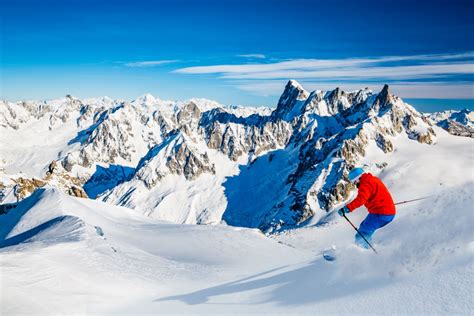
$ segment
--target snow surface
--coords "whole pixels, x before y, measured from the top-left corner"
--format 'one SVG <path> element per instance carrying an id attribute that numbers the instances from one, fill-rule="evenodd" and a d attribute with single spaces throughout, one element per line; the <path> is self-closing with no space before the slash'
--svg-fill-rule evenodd
<path id="1" fill-rule="evenodd" d="M 6 315 L 23 313 L 44 314 L 72 313 L 81 314 L 209 313 L 360 314 L 473 314 L 474 263 L 474 216 L 472 207 L 474 200 L 473 139 L 453 136 L 437 127 L 436 145 L 419 144 L 400 136 L 393 140 L 396 150 L 389 154 L 384 154 L 374 146 L 368 149 L 365 159 L 369 169 L 386 183 L 397 201 L 427 196 L 432 198 L 399 206 L 396 220 L 373 236 L 379 255 L 358 248 L 352 244 L 354 230 L 344 220 L 333 213 L 308 226 L 267 237 L 257 230 L 217 225 L 178 225 L 157 220 L 132 210 L 96 201 L 70 197 L 53 188 L 40 189 L 5 215 L 0 215 L 0 299 L 1 313 Z M 333 245 L 337 247 L 337 261 L 327 263 L 320 254 Z M 349 215 L 356 225 L 365 217 L 366 211 L 361 209 Z M 374 164 L 387 162 L 386 168 L 379 169 Z"/>
<path id="2" fill-rule="evenodd" d="M 0 138 L 0 149 L 1 153 L 0 162 L 0 166 L 4 168 L 7 174 L 15 174 L 20 170 L 27 175 L 41 178 L 43 176 L 45 169 L 52 161 L 58 159 L 58 153 L 68 150 L 72 150 L 78 147 L 78 144 L 65 146 L 69 140 L 75 138 L 77 131 L 76 121 L 70 120 L 64 123 L 58 128 L 49 129 L 49 118 L 45 116 L 38 120 L 29 120 L 21 129 L 21 133 L 15 130 L 4 128 L 1 129 Z"/>

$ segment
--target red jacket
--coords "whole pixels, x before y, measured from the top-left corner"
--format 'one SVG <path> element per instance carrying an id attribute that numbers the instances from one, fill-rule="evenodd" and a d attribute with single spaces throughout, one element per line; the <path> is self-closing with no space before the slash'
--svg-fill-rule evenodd
<path id="1" fill-rule="evenodd" d="M 369 213 L 385 215 L 395 215 L 396 212 L 393 200 L 388 190 L 380 179 L 369 173 L 364 173 L 361 177 L 357 196 L 351 203 L 347 204 L 347 207 L 351 212 L 355 209 L 363 205 L 365 205 Z"/>

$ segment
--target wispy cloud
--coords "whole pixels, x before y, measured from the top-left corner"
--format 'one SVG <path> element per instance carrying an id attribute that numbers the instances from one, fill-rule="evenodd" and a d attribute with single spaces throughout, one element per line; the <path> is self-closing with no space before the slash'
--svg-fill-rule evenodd
<path id="1" fill-rule="evenodd" d="M 238 57 L 247 58 L 260 59 L 264 59 L 267 57 L 263 54 L 243 54 L 239 55 L 235 55 Z"/>
<path id="2" fill-rule="evenodd" d="M 455 99 L 459 98 L 474 99 L 474 91 L 472 83 L 466 82 L 439 82 L 435 81 L 429 82 L 403 82 L 390 83 L 390 89 L 397 95 L 407 98 L 428 98 Z M 253 80 L 249 81 L 233 82 L 233 86 L 240 90 L 252 93 L 253 94 L 267 97 L 280 95 L 286 83 L 285 80 Z M 310 81 L 302 80 L 300 82 L 306 90 L 319 90 L 328 91 L 338 87 L 345 91 L 353 91 L 367 87 L 373 91 L 380 91 L 385 82 L 374 82 L 367 84 L 346 82 L 338 83 L 326 81 Z"/>
<path id="3" fill-rule="evenodd" d="M 303 76 L 306 78 L 324 76 L 340 76 L 342 73 L 345 76 L 357 76 L 362 74 L 363 72 L 372 71 L 376 73 L 380 71 L 384 72 L 390 68 L 394 74 L 402 74 L 405 70 L 409 75 L 415 71 L 420 71 L 425 67 L 430 73 L 434 71 L 441 71 L 442 73 L 446 71 L 452 72 L 449 66 L 453 66 L 456 69 L 461 69 L 457 65 L 463 60 L 468 60 L 467 64 L 473 66 L 474 52 L 464 53 L 465 54 L 433 55 L 395 56 L 372 58 L 325 59 L 296 59 L 273 63 L 245 64 L 200 66 L 183 68 L 175 70 L 176 73 L 192 74 L 220 74 L 225 78 L 259 79 L 266 78 L 279 78 L 287 76 Z M 413 68 L 399 64 L 413 62 L 423 63 L 412 67 L 419 66 L 419 68 Z M 359 73 L 353 74 L 347 71 L 361 70 Z M 433 66 L 440 66 L 438 70 L 434 70 Z M 474 72 L 472 68 L 464 71 Z M 392 65 L 384 66 L 382 65 L 390 63 Z"/>
<path id="4" fill-rule="evenodd" d="M 474 74 L 474 63 L 444 63 L 442 64 L 414 65 L 410 66 L 383 66 L 359 67 L 355 66 L 347 67 L 332 67 L 328 68 L 322 67 L 316 70 L 295 70 L 291 69 L 274 71 L 252 72 L 246 73 L 225 73 L 221 78 L 234 79 L 281 79 L 286 78 L 309 79 L 318 79 L 365 80 L 376 80 L 383 79 L 392 80 L 415 79 L 425 79 L 440 76 L 470 74 Z"/>
<path id="5" fill-rule="evenodd" d="M 152 67 L 167 64 L 178 62 L 180 61 L 178 60 L 155 60 L 151 61 L 142 61 L 125 63 L 125 66 L 130 67 Z"/>
<path id="6" fill-rule="evenodd" d="M 403 56 L 391 56 L 336 59 L 293 59 L 271 63 L 252 63 L 199 66 L 176 69 L 175 73 L 199 75 L 200 74 L 215 74 L 217 78 L 224 80 L 242 90 L 261 95 L 274 95 L 279 94 L 286 80 L 291 79 L 301 80 L 311 87 L 317 86 L 317 89 L 332 89 L 336 86 L 341 86 L 353 89 L 384 83 L 389 83 L 397 90 L 407 92 L 411 98 L 419 91 L 420 97 L 427 97 L 430 91 L 438 95 L 440 90 L 447 97 L 453 97 L 456 93 L 465 97 L 473 94 L 472 84 L 474 72 L 474 51 L 455 54 L 434 54 Z M 450 86 L 446 90 L 443 86 Z M 453 88 L 457 82 L 457 88 Z M 418 88 L 410 88 L 414 86 Z"/>

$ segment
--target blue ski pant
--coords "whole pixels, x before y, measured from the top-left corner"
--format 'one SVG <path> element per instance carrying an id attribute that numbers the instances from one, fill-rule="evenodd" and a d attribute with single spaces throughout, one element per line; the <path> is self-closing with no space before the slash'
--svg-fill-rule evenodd
<path id="1" fill-rule="evenodd" d="M 373 214 L 369 213 L 367 217 L 363 221 L 360 225 L 359 232 L 370 242 L 373 234 L 377 230 L 387 225 L 394 219 L 395 215 L 385 215 Z M 355 238 L 355 242 L 365 248 L 369 247 L 360 235 L 356 232 Z"/>

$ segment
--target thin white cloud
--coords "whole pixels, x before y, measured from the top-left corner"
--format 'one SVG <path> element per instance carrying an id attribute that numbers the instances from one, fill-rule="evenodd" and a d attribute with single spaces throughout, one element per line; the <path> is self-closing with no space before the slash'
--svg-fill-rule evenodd
<path id="1" fill-rule="evenodd" d="M 193 67 L 181 68 L 174 71 L 175 73 L 192 74 L 221 74 L 226 78 L 235 78 L 249 79 L 255 76 L 254 79 L 267 78 L 275 78 L 289 76 L 319 77 L 320 70 L 346 71 L 376 69 L 383 71 L 389 68 L 394 69 L 402 67 L 401 71 L 410 69 L 415 70 L 415 68 L 408 68 L 408 66 L 379 66 L 380 64 L 394 62 L 422 62 L 424 66 L 436 65 L 440 63 L 444 62 L 448 65 L 459 63 L 459 61 L 451 61 L 453 60 L 472 59 L 467 64 L 473 65 L 474 52 L 467 52 L 469 53 L 458 54 L 399 56 L 392 56 L 372 58 L 325 59 L 297 59 L 273 63 L 246 64 L 224 65 L 199 66 Z M 286 74 L 280 71 L 293 71 Z M 268 74 L 263 75 L 264 71 Z M 326 74 L 331 76 L 331 73 Z"/>
<path id="2" fill-rule="evenodd" d="M 260 59 L 264 59 L 267 57 L 263 54 L 243 54 L 239 55 L 236 55 L 237 57 L 248 58 Z"/>
<path id="3" fill-rule="evenodd" d="M 473 85 L 465 82 L 461 83 L 445 82 L 398 82 L 390 85 L 392 92 L 403 98 L 427 98 L 456 99 L 461 98 L 474 99 L 474 92 Z M 256 95 L 268 97 L 269 96 L 277 96 L 281 94 L 286 82 L 285 80 L 271 80 L 269 81 L 251 81 L 238 83 L 234 86 L 243 91 L 249 92 Z M 317 90 L 329 91 L 338 87 L 345 91 L 355 91 L 367 87 L 376 93 L 381 90 L 385 82 L 379 82 L 366 84 L 362 83 L 343 83 L 339 84 L 332 82 L 326 82 L 300 81 L 304 88 L 310 91 Z"/>
<path id="4" fill-rule="evenodd" d="M 386 78 L 390 80 L 431 78 L 438 76 L 455 75 L 470 74 L 474 74 L 474 62 L 454 63 L 432 64 L 424 65 L 381 67 L 376 66 L 366 67 L 344 67 L 324 68 L 322 67 L 318 70 L 287 70 L 241 73 L 226 73 L 220 77 L 230 79 L 280 79 L 285 78 L 308 79 L 329 79 L 338 80 L 379 79 Z"/>
<path id="5" fill-rule="evenodd" d="M 356 90 L 367 86 L 372 87 L 389 82 L 395 92 L 399 92 L 404 97 L 415 97 L 472 98 L 474 88 L 471 82 L 474 74 L 474 51 L 454 54 L 432 54 L 405 56 L 390 56 L 340 59 L 295 59 L 270 63 L 252 63 L 200 66 L 175 69 L 175 73 L 196 75 L 203 74 L 215 74 L 216 78 L 224 80 L 241 90 L 264 96 L 279 95 L 288 78 L 299 80 L 309 89 L 332 90 L 338 85 L 350 90 Z"/>
<path id="6" fill-rule="evenodd" d="M 214 73 L 219 74 L 230 74 L 234 73 L 239 74 L 247 74 L 263 72 L 272 72 L 284 70 L 308 70 L 322 68 L 336 67 L 360 65 L 365 63 L 374 62 L 372 59 L 356 59 L 334 60 L 301 59 L 300 59 L 291 60 L 275 63 L 246 64 L 226 65 L 199 66 L 193 67 L 181 68 L 173 71 L 177 73 L 190 74 L 210 74 Z"/>
<path id="7" fill-rule="evenodd" d="M 130 67 L 152 67 L 167 64 L 178 62 L 180 60 L 154 60 L 152 61 L 142 61 L 125 63 L 125 66 Z"/>

